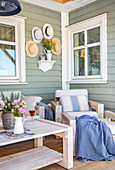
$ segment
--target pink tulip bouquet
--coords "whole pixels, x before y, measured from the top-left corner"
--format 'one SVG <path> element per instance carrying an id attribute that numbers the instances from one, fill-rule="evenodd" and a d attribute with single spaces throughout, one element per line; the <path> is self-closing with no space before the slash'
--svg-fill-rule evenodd
<path id="1" fill-rule="evenodd" d="M 15 100 L 14 100 L 12 104 L 13 104 L 13 109 L 14 117 L 26 117 L 26 111 L 25 106 L 26 108 L 26 103 L 22 100 L 23 101 Z"/>
<path id="2" fill-rule="evenodd" d="M 10 98 L 9 96 L 9 98 L 4 96 L 4 95 L 1 91 L 2 100 L 0 100 L 0 109 L 4 112 L 13 112 L 15 118 L 16 117 L 21 117 L 25 118 L 26 116 L 26 111 L 25 106 L 26 108 L 26 104 L 22 99 L 22 95 L 20 100 L 19 97 L 20 99 L 19 94 L 14 96 L 12 91 Z"/>

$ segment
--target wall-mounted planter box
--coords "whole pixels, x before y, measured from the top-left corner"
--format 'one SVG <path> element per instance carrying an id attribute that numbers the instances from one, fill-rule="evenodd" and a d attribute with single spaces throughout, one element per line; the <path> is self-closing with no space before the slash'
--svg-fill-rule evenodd
<path id="1" fill-rule="evenodd" d="M 38 65 L 39 69 L 43 71 L 44 72 L 45 72 L 52 69 L 53 66 L 56 61 L 52 61 L 44 60 L 40 60 L 39 62 L 38 60 Z"/>

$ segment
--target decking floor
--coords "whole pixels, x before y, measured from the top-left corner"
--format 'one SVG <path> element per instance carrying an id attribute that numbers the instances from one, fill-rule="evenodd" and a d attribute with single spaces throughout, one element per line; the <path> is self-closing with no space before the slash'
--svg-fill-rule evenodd
<path id="1" fill-rule="evenodd" d="M 115 160 L 113 161 L 90 161 L 87 163 L 82 163 L 77 160 L 74 157 L 74 167 L 70 170 L 115 170 Z M 2 147 L 0 147 L 0 157 L 5 156 L 10 154 L 15 153 L 26 150 L 33 148 L 33 140 L 29 141 L 28 141 L 20 143 L 15 144 Z M 46 138 L 44 142 L 44 145 L 49 147 L 50 148 L 51 148 L 58 151 L 58 152 L 62 152 L 63 148 L 62 144 L 62 140 L 60 139 L 55 139 L 54 136 L 50 136 Z M 51 165 L 41 169 L 39 170 L 63 170 L 65 169 L 55 164 L 54 164 L 52 165 Z"/>

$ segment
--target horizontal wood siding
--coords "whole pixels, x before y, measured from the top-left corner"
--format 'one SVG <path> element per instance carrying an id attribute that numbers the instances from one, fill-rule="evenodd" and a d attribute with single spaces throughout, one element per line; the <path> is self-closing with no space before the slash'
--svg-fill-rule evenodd
<path id="1" fill-rule="evenodd" d="M 77 89 L 75 88 L 82 89 L 88 89 L 89 93 L 89 97 L 91 100 L 95 100 L 101 102 L 105 104 L 105 109 L 109 109 L 115 111 L 115 0 L 107 0 L 101 1 L 103 0 L 98 0 L 94 2 L 74 11 L 70 12 L 70 19 L 69 23 L 71 24 L 75 24 L 76 23 L 92 17 L 94 17 L 103 13 L 108 12 L 109 12 L 108 16 L 107 17 L 107 49 L 108 71 L 108 79 L 109 83 L 107 84 L 96 84 L 90 85 L 86 84 L 82 85 L 83 84 L 77 85 L 71 85 L 71 89 Z"/>
<path id="2" fill-rule="evenodd" d="M 44 54 L 42 45 L 40 44 L 38 44 L 39 50 L 39 52 L 37 56 L 33 58 L 30 57 L 26 55 L 26 77 L 28 84 L 26 85 L 16 85 L 4 86 L 0 86 L 0 91 L 9 90 L 20 90 L 22 91 L 24 95 L 29 95 L 40 96 L 42 97 L 44 102 L 49 102 L 49 101 L 54 99 L 54 96 L 55 90 L 60 89 L 61 89 L 62 66 L 61 62 L 62 63 L 61 55 L 59 56 L 57 56 L 53 55 L 53 60 L 57 60 L 56 61 L 52 70 L 48 71 L 45 73 L 38 69 L 37 62 L 39 60 L 39 56 L 43 54 Z M 19 15 L 22 16 L 27 17 L 25 28 L 26 28 L 26 43 L 28 40 L 32 40 L 32 38 L 31 31 L 33 27 L 37 26 L 42 30 L 44 24 L 48 23 L 51 24 L 54 30 L 54 37 L 55 37 L 61 40 L 61 13 L 51 10 L 50 10 L 46 8 L 42 8 L 42 7 L 21 1 L 22 11 Z"/>

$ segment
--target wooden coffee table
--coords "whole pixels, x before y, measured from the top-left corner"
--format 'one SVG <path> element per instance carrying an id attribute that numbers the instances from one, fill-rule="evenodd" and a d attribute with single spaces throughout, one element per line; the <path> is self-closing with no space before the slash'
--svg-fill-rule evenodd
<path id="1" fill-rule="evenodd" d="M 36 119 L 38 120 L 31 121 L 29 120 L 25 122 L 25 127 L 29 128 L 32 132 L 36 132 L 35 133 L 34 135 L 29 135 L 25 134 L 20 137 L 21 138 L 15 138 L 5 136 L 1 138 L 0 139 L 0 146 L 3 146 L 16 143 L 19 142 L 28 141 L 26 140 L 34 139 L 34 148 L 26 151 L 21 152 L 0 158 L 0 169 L 4 169 L 7 170 L 11 169 L 14 170 L 18 170 L 22 169 L 23 170 L 27 170 L 38 169 L 51 164 L 56 163 L 63 167 L 67 169 L 69 169 L 73 167 L 73 144 L 72 127 L 66 125 L 51 121 L 49 121 L 41 119 Z M 52 135 L 52 134 L 63 138 L 63 154 L 57 152 L 44 146 L 43 145 L 43 137 L 45 136 Z M 4 130 L 1 126 L 0 130 Z"/>

